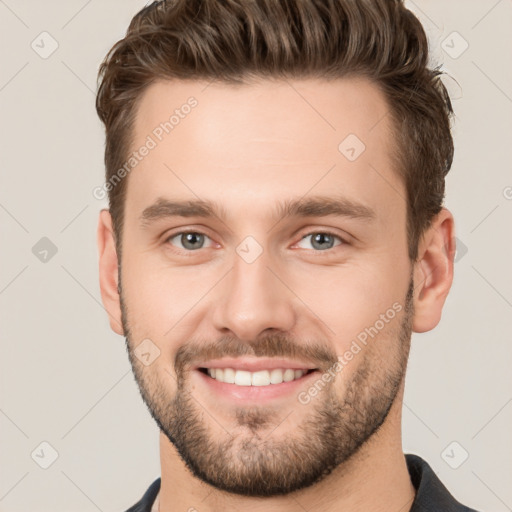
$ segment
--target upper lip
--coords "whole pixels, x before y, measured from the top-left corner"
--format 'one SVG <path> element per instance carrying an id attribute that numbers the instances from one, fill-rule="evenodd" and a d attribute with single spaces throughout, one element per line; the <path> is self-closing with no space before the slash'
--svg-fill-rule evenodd
<path id="1" fill-rule="evenodd" d="M 236 370 L 243 370 L 253 372 L 262 370 L 281 369 L 315 370 L 317 368 L 311 365 L 302 362 L 285 359 L 273 358 L 248 358 L 239 357 L 235 358 L 224 358 L 211 360 L 198 364 L 195 368 L 196 370 L 202 368 L 232 368 Z"/>

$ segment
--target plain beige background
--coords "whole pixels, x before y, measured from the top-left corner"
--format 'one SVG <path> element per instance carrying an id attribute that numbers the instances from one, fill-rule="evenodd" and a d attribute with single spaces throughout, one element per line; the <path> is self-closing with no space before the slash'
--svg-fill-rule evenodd
<path id="1" fill-rule="evenodd" d="M 157 429 L 140 397 L 130 369 L 123 339 L 111 332 L 100 300 L 95 233 L 98 211 L 107 204 L 94 198 L 92 190 L 103 183 L 103 130 L 94 109 L 97 68 L 106 52 L 124 33 L 132 16 L 146 4 L 140 0 L 46 0 L 0 0 L 1 65 L 0 69 L 1 157 L 0 213 L 2 254 L 0 273 L 1 338 L 0 367 L 0 512 L 123 511 L 137 501 L 151 482 L 160 475 Z M 458 244 L 455 278 L 440 325 L 432 332 L 413 336 L 403 415 L 404 451 L 423 456 L 458 500 L 479 510 L 502 512 L 512 510 L 512 427 L 512 276 L 510 269 L 512 258 L 512 3 L 508 0 L 414 0 L 406 3 L 421 19 L 431 40 L 432 56 L 455 80 L 446 80 L 455 106 L 455 161 L 448 178 L 446 204 L 455 214 Z"/>

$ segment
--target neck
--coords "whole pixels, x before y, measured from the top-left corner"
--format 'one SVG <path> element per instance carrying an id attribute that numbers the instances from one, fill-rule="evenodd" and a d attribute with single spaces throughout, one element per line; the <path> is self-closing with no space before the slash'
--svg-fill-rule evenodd
<path id="1" fill-rule="evenodd" d="M 196 478 L 187 468 L 172 444 L 164 434 L 160 432 L 161 476 L 161 486 L 159 496 L 159 512 L 169 512 L 173 510 L 199 510 L 203 512 L 215 512 L 219 510 L 230 512 L 241 510 L 245 512 L 262 512 L 270 510 L 277 512 L 295 512 L 298 508 L 320 512 L 332 512 L 342 510 L 371 510 L 375 512 L 395 511 L 408 512 L 414 499 L 415 490 L 411 482 L 402 448 L 401 433 L 401 413 L 404 382 L 383 425 L 361 448 L 357 453 L 320 482 L 307 488 L 287 495 L 270 498 L 257 498 L 235 495 L 220 491 Z"/>

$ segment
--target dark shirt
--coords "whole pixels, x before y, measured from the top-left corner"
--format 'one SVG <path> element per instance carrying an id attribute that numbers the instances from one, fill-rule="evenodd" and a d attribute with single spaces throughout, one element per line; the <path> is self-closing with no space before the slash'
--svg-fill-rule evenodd
<path id="1" fill-rule="evenodd" d="M 416 495 L 409 512 L 476 512 L 476 511 L 461 504 L 452 496 L 433 471 L 427 462 L 417 455 L 407 454 L 405 456 L 412 483 L 416 490 Z M 150 486 L 140 501 L 125 512 L 150 512 L 160 488 L 161 479 L 157 478 Z"/>

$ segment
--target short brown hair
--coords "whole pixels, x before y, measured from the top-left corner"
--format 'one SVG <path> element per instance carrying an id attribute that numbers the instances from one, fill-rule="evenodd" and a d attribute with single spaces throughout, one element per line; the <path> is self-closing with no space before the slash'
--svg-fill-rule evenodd
<path id="1" fill-rule="evenodd" d="M 454 151 L 450 122 L 453 111 L 449 96 L 440 78 L 442 71 L 428 68 L 428 41 L 420 21 L 404 5 L 402 0 L 183 0 L 155 1 L 135 15 L 124 37 L 111 48 L 99 69 L 96 110 L 106 129 L 105 165 L 107 182 L 125 162 L 132 143 L 137 103 L 145 89 L 156 79 L 201 79 L 244 84 L 252 78 L 339 78 L 351 76 L 366 77 L 379 87 L 388 101 L 394 136 L 393 164 L 404 182 L 407 193 L 407 226 L 409 259 L 417 260 L 419 239 L 442 207 L 445 190 L 445 177 L 451 167 Z M 109 189 L 109 201 L 118 251 L 120 255 L 126 183 L 124 179 Z"/>

